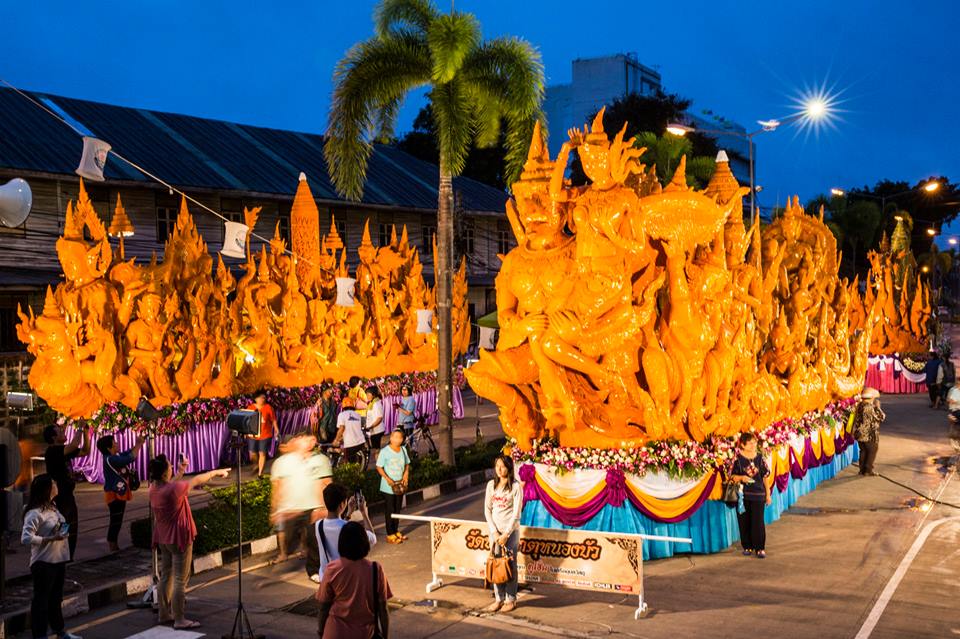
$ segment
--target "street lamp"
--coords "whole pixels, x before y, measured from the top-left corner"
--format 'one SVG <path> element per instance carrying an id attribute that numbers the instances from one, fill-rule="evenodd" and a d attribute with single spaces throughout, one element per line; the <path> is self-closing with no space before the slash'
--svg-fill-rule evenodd
<path id="1" fill-rule="evenodd" d="M 916 188 L 913 188 L 890 195 L 881 195 L 881 196 L 860 192 L 854 194 L 855 197 L 859 197 L 873 199 L 881 202 L 881 215 L 885 210 L 885 205 L 887 200 L 892 200 L 898 197 L 920 190 L 930 193 L 936 192 L 941 186 L 940 182 L 936 180 L 931 180 Z M 837 187 L 832 187 L 830 191 L 832 195 L 843 197 L 847 194 L 845 190 Z M 901 221 L 901 216 L 895 216 L 896 221 Z"/>
<path id="2" fill-rule="evenodd" d="M 754 162 L 754 137 L 761 133 L 774 131 L 783 125 L 792 123 L 802 119 L 813 121 L 823 119 L 829 115 L 829 105 L 822 98 L 813 98 L 805 103 L 802 111 L 781 120 L 777 119 L 761 120 L 757 121 L 761 128 L 749 133 L 732 130 L 700 129 L 681 123 L 668 123 L 665 130 L 674 135 L 683 136 L 691 132 L 696 132 L 708 134 L 733 136 L 743 138 L 748 141 L 749 153 L 749 165 L 751 220 L 753 222 L 756 211 L 755 199 L 757 191 L 755 183 Z"/>
<path id="3" fill-rule="evenodd" d="M 932 228 L 928 228 L 927 230 L 926 228 L 926 232 L 931 238 L 936 236 L 936 230 Z"/>

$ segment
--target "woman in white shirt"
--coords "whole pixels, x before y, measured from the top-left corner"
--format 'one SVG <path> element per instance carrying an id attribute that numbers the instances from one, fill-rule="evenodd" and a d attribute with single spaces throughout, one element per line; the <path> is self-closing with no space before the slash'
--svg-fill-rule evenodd
<path id="1" fill-rule="evenodd" d="M 514 464 L 511 456 L 501 455 L 495 459 L 495 478 L 487 484 L 485 499 L 485 518 L 488 525 L 491 552 L 498 555 L 506 550 L 511 554 L 512 579 L 504 584 L 494 584 L 495 601 L 486 608 L 485 612 L 510 612 L 516 608 L 518 581 L 516 560 L 519 538 L 519 523 L 523 502 L 520 483 L 514 478 Z"/>
<path id="2" fill-rule="evenodd" d="M 382 445 L 382 438 L 385 431 L 383 402 L 379 389 L 375 386 L 371 386 L 366 389 L 368 401 L 365 426 L 370 437 L 371 448 L 374 452 L 379 450 Z"/>
<path id="3" fill-rule="evenodd" d="M 35 477 L 32 482 L 22 530 L 21 542 L 31 547 L 30 569 L 33 582 L 33 596 L 31 604 L 31 629 L 33 638 L 47 637 L 48 623 L 59 639 L 81 639 L 76 635 L 65 631 L 61 606 L 65 576 L 65 565 L 70 559 L 67 522 L 53 503 L 57 493 L 57 485 L 49 475 L 42 474 Z"/>

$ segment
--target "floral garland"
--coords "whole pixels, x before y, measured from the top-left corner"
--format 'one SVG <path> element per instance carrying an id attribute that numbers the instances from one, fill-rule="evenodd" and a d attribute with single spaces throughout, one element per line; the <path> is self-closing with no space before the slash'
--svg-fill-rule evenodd
<path id="1" fill-rule="evenodd" d="M 695 478 L 717 469 L 729 468 L 736 456 L 738 436 L 728 437 L 710 437 L 705 442 L 668 440 L 650 442 L 640 447 L 625 449 L 601 449 L 581 447 L 561 447 L 553 440 L 537 441 L 530 451 L 523 451 L 513 444 L 511 454 L 516 463 L 543 463 L 561 473 L 581 469 L 606 470 L 613 469 L 632 474 L 643 475 L 648 472 L 662 472 L 673 478 Z M 759 448 L 766 453 L 798 436 L 805 437 L 815 430 L 847 421 L 858 400 L 851 398 L 833 403 L 821 410 L 810 412 L 799 418 L 789 418 L 776 422 L 762 431 L 756 432 Z"/>
<path id="2" fill-rule="evenodd" d="M 131 408 L 118 402 L 105 403 L 90 419 L 72 419 L 60 416 L 57 421 L 59 425 L 92 428 L 98 434 L 130 429 L 159 436 L 180 435 L 199 424 L 225 420 L 230 411 L 249 407 L 253 402 L 253 397 L 248 394 L 229 397 L 200 398 L 180 403 L 173 403 L 160 409 L 161 416 L 155 423 L 142 421 Z M 433 390 L 436 385 L 436 375 L 434 371 L 397 374 L 363 381 L 363 386 L 376 385 L 384 397 L 399 396 L 401 387 L 408 384 L 414 394 Z M 288 388 L 282 387 L 265 389 L 267 403 L 276 408 L 287 410 L 300 409 L 314 405 L 318 399 L 324 386 L 318 385 Z M 349 390 L 347 382 L 341 382 L 333 385 L 333 398 L 338 403 Z M 461 366 L 455 369 L 455 385 L 462 390 L 466 383 Z"/>

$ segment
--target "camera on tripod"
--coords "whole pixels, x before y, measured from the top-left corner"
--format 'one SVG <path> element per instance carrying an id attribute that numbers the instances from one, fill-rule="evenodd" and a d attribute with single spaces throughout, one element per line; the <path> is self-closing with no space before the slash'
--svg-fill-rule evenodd
<path id="1" fill-rule="evenodd" d="M 242 436 L 252 435 L 254 437 L 260 437 L 261 433 L 261 425 L 260 412 L 253 410 L 234 410 L 228 414 L 226 422 L 228 429 Z"/>

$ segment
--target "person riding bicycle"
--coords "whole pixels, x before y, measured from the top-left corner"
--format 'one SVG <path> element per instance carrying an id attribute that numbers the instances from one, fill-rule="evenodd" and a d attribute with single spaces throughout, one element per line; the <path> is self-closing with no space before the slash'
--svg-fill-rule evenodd
<path id="1" fill-rule="evenodd" d="M 416 424 L 416 400 L 412 395 L 410 386 L 405 385 L 401 387 L 401 399 L 399 403 L 395 405 L 398 415 L 397 424 L 405 431 L 405 435 L 409 438 Z"/>
<path id="2" fill-rule="evenodd" d="M 362 458 L 361 454 L 366 443 L 366 438 L 364 434 L 362 421 L 355 408 L 355 401 L 349 397 L 345 397 L 341 404 L 342 409 L 337 419 L 338 430 L 333 442 L 333 446 L 342 446 L 345 459 L 349 463 L 355 462 Z"/>

